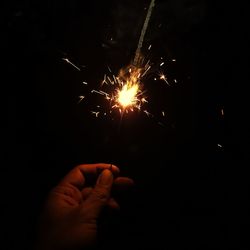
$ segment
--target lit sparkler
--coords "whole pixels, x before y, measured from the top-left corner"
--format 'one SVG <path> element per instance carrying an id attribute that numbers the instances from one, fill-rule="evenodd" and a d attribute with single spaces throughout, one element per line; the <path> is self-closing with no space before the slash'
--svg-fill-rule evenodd
<path id="1" fill-rule="evenodd" d="M 120 70 L 120 71 L 117 77 L 113 75 L 112 77 L 104 76 L 103 82 L 108 86 L 113 88 L 110 94 L 101 90 L 98 91 L 94 90 L 91 92 L 97 93 L 101 95 L 105 95 L 106 99 L 110 101 L 112 109 L 118 109 L 122 113 L 129 111 L 140 110 L 143 104 L 148 102 L 147 101 L 143 91 L 142 82 L 143 76 L 146 77 L 144 73 L 149 71 L 149 64 L 142 68 L 136 67 L 132 65 L 130 67 Z"/>
<path id="2" fill-rule="evenodd" d="M 98 117 L 102 114 L 105 116 L 112 113 L 114 110 L 118 110 L 121 114 L 121 115 L 136 111 L 141 111 L 149 117 L 155 117 L 146 108 L 148 101 L 145 95 L 144 84 L 147 77 L 150 72 L 159 71 L 152 66 L 163 67 L 165 63 L 162 57 L 160 63 L 154 64 L 142 56 L 142 51 L 144 40 L 150 20 L 153 9 L 155 5 L 155 0 L 151 0 L 140 36 L 134 58 L 129 66 L 121 69 L 116 76 L 108 65 L 107 67 L 108 71 L 104 76 L 100 88 L 91 90 L 91 94 L 98 94 L 108 103 L 110 108 L 107 110 L 102 109 L 103 105 L 94 107 L 98 107 L 98 111 L 95 110 L 90 112 L 96 117 Z M 164 81 L 170 86 L 169 82 L 165 74 L 161 72 L 158 76 L 152 78 L 156 81 L 160 80 Z M 75 68 L 80 71 L 80 69 L 67 58 L 63 58 L 63 60 Z M 79 103 L 86 97 L 84 96 L 79 96 Z M 151 50 L 153 44 L 150 44 L 147 49 Z M 81 83 L 85 85 L 89 85 L 86 81 Z M 162 110 L 162 116 L 165 117 L 165 112 Z M 174 62 L 177 60 L 173 59 L 171 60 Z"/>

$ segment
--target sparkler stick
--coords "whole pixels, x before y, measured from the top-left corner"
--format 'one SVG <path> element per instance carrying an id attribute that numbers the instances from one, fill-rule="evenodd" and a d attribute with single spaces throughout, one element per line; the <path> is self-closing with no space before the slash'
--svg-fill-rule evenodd
<path id="1" fill-rule="evenodd" d="M 138 65 L 141 53 L 141 49 L 143 45 L 144 39 L 149 23 L 153 9 L 155 5 L 155 0 L 151 0 L 151 1 L 147 14 L 140 37 L 138 45 L 135 56 L 133 64 L 136 66 Z"/>

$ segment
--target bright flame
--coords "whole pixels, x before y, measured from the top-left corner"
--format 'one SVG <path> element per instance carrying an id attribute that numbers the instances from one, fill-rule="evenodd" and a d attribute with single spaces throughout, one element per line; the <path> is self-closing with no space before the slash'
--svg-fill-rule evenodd
<path id="1" fill-rule="evenodd" d="M 115 97 L 114 95 L 115 107 L 116 107 L 123 110 L 124 111 L 128 109 L 133 110 L 133 108 L 140 109 L 142 101 L 142 98 L 146 99 L 142 97 L 141 85 L 141 80 L 142 74 L 145 69 L 143 68 L 139 68 L 134 66 L 130 66 L 129 68 L 122 69 L 119 73 L 118 77 L 115 79 L 117 79 L 118 87 L 116 88 Z"/>
<path id="2" fill-rule="evenodd" d="M 119 71 L 118 75 L 112 75 L 112 76 L 105 74 L 101 86 L 106 91 L 98 90 L 92 90 L 91 93 L 96 93 L 105 97 L 105 99 L 109 101 L 111 109 L 110 113 L 114 110 L 118 110 L 122 114 L 133 112 L 136 110 L 140 111 L 143 110 L 144 112 L 144 105 L 149 102 L 144 95 L 143 86 L 142 82 L 145 78 L 151 68 L 150 61 L 144 62 L 143 64 L 144 58 L 142 57 L 138 59 L 140 59 L 140 63 L 136 66 L 132 64 L 127 67 L 123 68 Z"/>
<path id="3" fill-rule="evenodd" d="M 117 101 L 123 108 L 127 108 L 127 107 L 135 105 L 137 102 L 138 101 L 137 96 L 139 88 L 138 84 L 137 84 L 130 86 L 127 84 L 123 86 L 122 89 L 118 91 Z"/>

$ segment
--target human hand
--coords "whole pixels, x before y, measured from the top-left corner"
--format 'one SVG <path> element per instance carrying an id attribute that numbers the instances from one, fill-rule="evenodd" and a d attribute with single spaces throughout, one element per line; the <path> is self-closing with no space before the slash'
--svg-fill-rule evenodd
<path id="1" fill-rule="evenodd" d="M 107 206 L 113 209 L 118 209 L 119 206 L 117 202 L 111 195 L 111 188 L 125 188 L 133 185 L 133 179 L 122 177 L 114 177 L 119 175 L 119 170 L 116 166 L 108 164 L 90 164 L 88 165 L 79 165 L 69 172 L 63 179 L 50 193 L 43 212 L 39 233 L 37 250 L 76 250 L 94 246 L 97 238 L 97 221 L 103 208 Z M 95 182 L 94 188 L 92 185 L 88 186 L 87 181 L 92 178 Z"/>

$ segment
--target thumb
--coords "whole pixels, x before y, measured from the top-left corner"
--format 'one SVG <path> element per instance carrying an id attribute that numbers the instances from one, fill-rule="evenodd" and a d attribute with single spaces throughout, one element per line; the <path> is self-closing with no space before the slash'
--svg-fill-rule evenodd
<path id="1" fill-rule="evenodd" d="M 88 204 L 92 209 L 90 210 L 92 210 L 91 214 L 97 219 L 102 209 L 107 203 L 110 197 L 111 188 L 113 183 L 113 175 L 111 171 L 106 169 L 101 173 L 93 190 L 90 195 L 87 199 L 85 204 L 88 203 Z"/>

